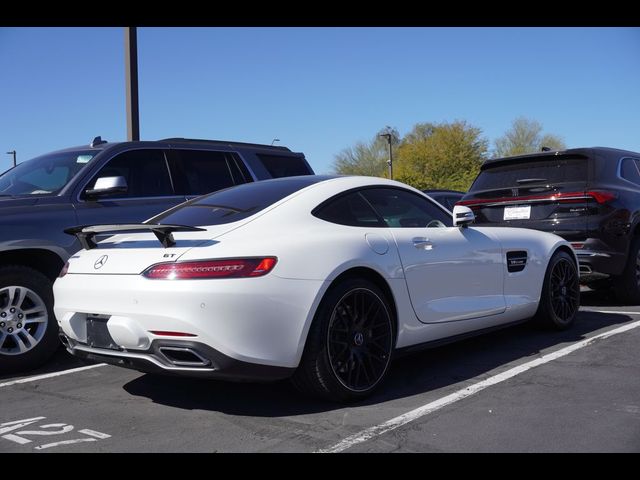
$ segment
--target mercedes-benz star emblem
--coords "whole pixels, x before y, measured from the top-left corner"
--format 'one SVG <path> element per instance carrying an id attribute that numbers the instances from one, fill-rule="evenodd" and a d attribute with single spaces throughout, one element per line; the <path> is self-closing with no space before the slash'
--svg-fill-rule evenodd
<path id="1" fill-rule="evenodd" d="M 104 265 L 107 261 L 108 257 L 108 255 L 102 255 L 102 256 L 98 258 L 94 264 L 94 269 L 99 269 L 104 266 Z"/>

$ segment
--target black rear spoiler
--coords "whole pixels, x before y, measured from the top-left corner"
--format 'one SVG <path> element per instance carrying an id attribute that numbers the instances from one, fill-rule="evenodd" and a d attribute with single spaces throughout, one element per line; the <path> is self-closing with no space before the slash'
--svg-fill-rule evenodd
<path id="1" fill-rule="evenodd" d="M 68 228 L 64 230 L 65 233 L 76 236 L 84 249 L 88 250 L 98 247 L 94 237 L 97 235 L 109 235 L 117 233 L 143 231 L 151 231 L 165 248 L 173 247 L 176 243 L 171 232 L 184 231 L 205 231 L 206 229 L 196 227 L 180 225 L 139 224 L 113 224 L 111 225 L 87 225 Z"/>

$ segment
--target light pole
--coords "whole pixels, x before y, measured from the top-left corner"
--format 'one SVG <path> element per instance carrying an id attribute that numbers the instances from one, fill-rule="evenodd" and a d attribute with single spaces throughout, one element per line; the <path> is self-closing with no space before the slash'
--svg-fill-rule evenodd
<path id="1" fill-rule="evenodd" d="M 15 167 L 17 163 L 16 162 L 16 150 L 12 150 L 14 151 L 5 152 L 8 154 L 13 156 L 13 166 Z"/>
<path id="2" fill-rule="evenodd" d="M 392 134 L 390 133 L 379 134 L 380 137 L 386 137 L 387 139 L 389 151 L 389 158 L 387 162 L 388 163 L 389 175 L 389 179 L 393 179 L 393 167 L 392 146 Z"/>
<path id="3" fill-rule="evenodd" d="M 274 138 L 271 143 L 271 146 L 273 146 L 275 142 L 280 142 L 280 139 L 276 138 Z"/>
<path id="4" fill-rule="evenodd" d="M 138 90 L 137 40 L 137 32 L 136 27 L 125 27 L 125 85 L 127 128 L 127 140 L 132 141 L 137 141 L 140 139 L 139 130 L 139 113 Z"/>

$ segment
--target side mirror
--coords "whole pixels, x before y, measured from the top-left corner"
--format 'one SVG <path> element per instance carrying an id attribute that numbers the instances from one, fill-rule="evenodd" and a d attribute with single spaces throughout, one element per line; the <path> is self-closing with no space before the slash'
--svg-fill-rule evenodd
<path id="1" fill-rule="evenodd" d="M 97 179 L 93 189 L 87 189 L 85 193 L 88 197 L 92 197 L 94 198 L 119 193 L 126 193 L 128 190 L 127 180 L 122 176 L 111 176 L 109 177 L 101 177 Z"/>
<path id="2" fill-rule="evenodd" d="M 453 209 L 453 225 L 456 226 L 465 227 L 474 222 L 475 220 L 475 216 L 473 212 L 470 208 L 465 206 L 455 205 Z"/>

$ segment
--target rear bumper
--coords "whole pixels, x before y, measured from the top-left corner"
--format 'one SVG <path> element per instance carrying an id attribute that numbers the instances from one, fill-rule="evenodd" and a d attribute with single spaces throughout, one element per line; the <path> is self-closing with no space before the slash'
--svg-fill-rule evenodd
<path id="1" fill-rule="evenodd" d="M 62 342 L 70 353 L 82 359 L 101 362 L 149 373 L 157 373 L 173 375 L 241 381 L 272 381 L 290 377 L 296 368 L 279 367 L 245 362 L 230 357 L 202 343 L 189 341 L 154 341 L 147 350 L 114 350 L 103 348 L 94 348 L 70 338 L 61 331 L 60 336 Z M 179 352 L 179 357 L 174 356 L 171 352 Z"/>
<path id="2" fill-rule="evenodd" d="M 605 252 L 576 252 L 579 261 L 580 269 L 580 278 L 583 283 L 621 274 L 624 268 L 625 262 L 625 256 L 621 254 L 612 254 Z"/>
<path id="3" fill-rule="evenodd" d="M 102 316 L 114 347 L 124 352 L 149 354 L 156 342 L 198 342 L 227 357 L 250 364 L 289 368 L 297 367 L 303 350 L 307 332 L 318 302 L 326 286 L 325 282 L 285 279 L 272 275 L 247 279 L 185 280 L 177 281 L 150 280 L 138 275 L 99 275 L 69 274 L 54 283 L 55 302 L 54 309 L 59 326 L 66 336 L 78 343 L 78 348 L 86 353 L 114 356 L 114 350 L 90 351 L 87 328 L 89 317 Z M 152 358 L 145 357 L 142 364 L 154 363 Z M 111 345 L 98 342 L 95 346 L 106 347 Z M 138 357 L 129 354 L 128 359 L 137 361 Z M 216 354 L 208 358 L 215 364 Z"/>
<path id="4" fill-rule="evenodd" d="M 588 238 L 584 243 L 584 247 L 580 249 L 574 249 L 579 261 L 581 281 L 586 282 L 601 279 L 606 277 L 619 275 L 623 272 L 626 262 L 626 254 L 618 251 L 614 251 L 605 243 L 601 240 L 594 238 Z"/>

